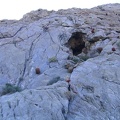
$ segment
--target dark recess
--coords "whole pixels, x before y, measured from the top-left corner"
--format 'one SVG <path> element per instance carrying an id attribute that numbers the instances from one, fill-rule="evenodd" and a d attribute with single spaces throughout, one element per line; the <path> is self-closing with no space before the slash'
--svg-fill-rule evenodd
<path id="1" fill-rule="evenodd" d="M 77 55 L 81 53 L 83 48 L 85 48 L 85 42 L 84 41 L 85 37 L 85 33 L 79 32 L 76 32 L 72 33 L 72 35 L 69 40 L 68 42 L 68 46 L 69 46 L 71 50 L 72 48 L 73 54 L 73 55 Z"/>

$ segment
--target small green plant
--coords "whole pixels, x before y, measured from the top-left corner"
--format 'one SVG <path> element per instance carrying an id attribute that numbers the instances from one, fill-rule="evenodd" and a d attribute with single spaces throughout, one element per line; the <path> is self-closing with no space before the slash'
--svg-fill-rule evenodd
<path id="1" fill-rule="evenodd" d="M 11 94 L 16 92 L 20 92 L 21 90 L 21 88 L 12 84 L 8 83 L 4 86 L 6 87 L 3 87 L 2 91 L 2 95 Z"/>
<path id="2" fill-rule="evenodd" d="M 71 62 L 75 64 L 79 62 L 80 62 L 80 58 L 76 56 L 68 56 L 68 58 L 66 59 L 73 61 Z"/>
<path id="3" fill-rule="evenodd" d="M 55 56 L 50 58 L 49 59 L 49 63 L 53 62 L 57 62 L 58 61 L 56 57 Z"/>
<path id="4" fill-rule="evenodd" d="M 58 76 L 54 78 L 47 83 L 47 85 L 51 85 L 59 81 L 60 80 L 62 79 Z"/>
<path id="5" fill-rule="evenodd" d="M 85 61 L 90 58 L 87 56 L 82 56 L 80 57 L 82 61 Z"/>
<path id="6" fill-rule="evenodd" d="M 76 64 L 77 63 L 80 61 L 79 58 L 73 57 L 72 61 Z"/>
<path id="7" fill-rule="evenodd" d="M 72 73 L 74 68 L 74 66 L 70 66 L 68 69 L 68 73 Z"/>

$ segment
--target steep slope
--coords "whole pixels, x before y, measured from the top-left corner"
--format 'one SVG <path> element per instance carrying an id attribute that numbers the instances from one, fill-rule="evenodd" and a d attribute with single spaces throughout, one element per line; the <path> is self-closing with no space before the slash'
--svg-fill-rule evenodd
<path id="1" fill-rule="evenodd" d="M 74 8 L 66 10 L 53 11 L 39 10 L 26 14 L 20 21 L 4 20 L 0 21 L 0 83 L 1 87 L 0 90 L 1 94 L 0 101 L 0 120 L 5 120 L 68 120 L 116 120 L 120 119 L 120 79 L 119 71 L 120 61 L 120 4 L 110 4 L 101 6 L 90 9 L 80 9 Z M 12 94 L 2 95 L 2 87 L 5 87 L 6 82 L 19 87 L 24 91 Z M 76 87 L 77 94 L 73 91 L 69 92 L 68 85 L 65 81 L 67 76 L 70 77 L 72 86 Z"/>

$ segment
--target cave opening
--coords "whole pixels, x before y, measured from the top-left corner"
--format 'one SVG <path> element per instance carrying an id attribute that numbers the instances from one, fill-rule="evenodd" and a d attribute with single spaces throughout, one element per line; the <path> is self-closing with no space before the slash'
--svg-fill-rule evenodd
<path id="1" fill-rule="evenodd" d="M 85 40 L 84 42 L 85 38 L 85 33 L 79 32 L 75 32 L 73 33 L 72 34 L 72 35 L 68 41 L 68 45 L 71 50 L 72 50 L 73 54 L 73 55 L 77 55 L 81 53 L 83 49 L 84 47 L 85 49 Z"/>

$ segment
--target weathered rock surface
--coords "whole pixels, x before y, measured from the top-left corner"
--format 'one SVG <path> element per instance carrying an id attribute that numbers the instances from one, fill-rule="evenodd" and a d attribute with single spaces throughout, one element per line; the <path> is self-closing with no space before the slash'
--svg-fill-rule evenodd
<path id="1" fill-rule="evenodd" d="M 22 91 L 24 92 L 17 93 L 10 95 L 2 96 L 0 99 L 0 119 L 3 120 L 41 120 L 53 120 L 51 119 L 58 120 L 65 120 L 67 116 L 68 110 L 68 105 L 69 101 L 67 99 L 67 91 L 65 81 L 64 83 L 49 87 L 43 87 L 35 89 L 28 90 Z"/>
<path id="2" fill-rule="evenodd" d="M 64 120 L 119 120 L 120 118 L 120 69 L 120 4 L 110 4 L 101 6 L 90 9 L 73 9 L 54 11 L 41 10 L 33 11 L 27 14 L 19 21 L 10 20 L 4 20 L 0 21 L 0 91 L 2 94 L 2 88 L 7 83 L 15 84 L 23 89 L 23 91 L 9 95 L 4 95 L 0 97 L 0 120 Z M 65 81 L 66 76 L 70 76 L 71 83 L 77 90 L 77 94 L 68 91 Z M 39 74 L 36 74 L 36 67 L 40 70 Z"/>
<path id="3" fill-rule="evenodd" d="M 71 103 L 70 111 L 72 112 L 69 116 L 69 120 L 75 119 L 76 120 L 82 120 L 86 119 L 93 120 L 108 120 L 106 119 L 115 120 L 113 119 L 118 120 L 120 119 L 119 107 L 120 101 L 120 73 L 119 75 L 120 68 L 117 66 L 120 66 L 120 62 L 119 61 L 120 57 L 119 55 L 111 54 L 113 55 L 98 56 L 100 57 L 93 58 L 83 63 L 78 67 L 75 69 L 74 70 L 71 76 L 72 81 L 77 87 L 79 95 L 76 98 L 73 103 Z"/>

